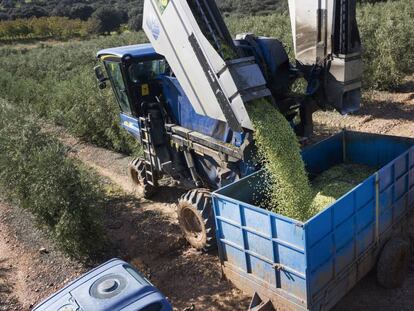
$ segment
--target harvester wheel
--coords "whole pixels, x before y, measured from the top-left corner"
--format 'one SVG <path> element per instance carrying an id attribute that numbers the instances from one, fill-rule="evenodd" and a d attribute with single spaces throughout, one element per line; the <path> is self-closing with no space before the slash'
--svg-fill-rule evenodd
<path id="1" fill-rule="evenodd" d="M 401 238 L 394 238 L 386 243 L 380 255 L 377 265 L 377 279 L 379 284 L 384 287 L 389 289 L 402 287 L 407 273 L 410 257 L 410 247 L 408 242 Z"/>
<path id="2" fill-rule="evenodd" d="M 144 198 L 148 199 L 152 197 L 155 193 L 156 191 L 155 187 L 151 185 L 147 182 L 147 178 L 145 172 L 145 164 L 143 159 L 137 158 L 133 160 L 132 160 L 128 166 L 128 176 L 129 174 L 131 180 L 136 186 L 140 186 L 143 188 L 143 192 Z"/>
<path id="3" fill-rule="evenodd" d="M 182 230 L 186 238 L 190 245 L 199 250 L 207 252 L 215 248 L 216 244 L 214 215 L 213 213 L 211 193 L 206 189 L 196 189 L 190 191 L 181 197 L 179 201 L 177 210 L 179 223 Z"/>

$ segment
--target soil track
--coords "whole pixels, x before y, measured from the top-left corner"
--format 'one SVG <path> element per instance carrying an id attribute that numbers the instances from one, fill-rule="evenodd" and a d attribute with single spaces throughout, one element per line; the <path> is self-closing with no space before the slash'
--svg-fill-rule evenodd
<path id="1" fill-rule="evenodd" d="M 120 257 L 132 263 L 169 297 L 178 311 L 195 304 L 196 310 L 247 310 L 249 298 L 223 280 L 217 254 L 201 254 L 188 247 L 180 232 L 175 215 L 175 203 L 183 191 L 167 180 L 153 201 L 143 199 L 140 192 L 129 183 L 125 170 L 130 158 L 83 143 L 63 133 L 59 133 L 62 141 L 72 149 L 72 155 L 91 167 L 101 175 L 108 191 L 108 198 L 105 204 L 106 226 L 109 239 L 109 245 L 106 252 L 98 261 L 85 265 L 67 258 L 54 248 L 52 243 L 34 226 L 31 216 L 10 205 L 0 202 L 0 310 L 25 310 L 92 266 L 112 257 Z M 412 77 L 400 92 L 394 94 L 375 92 L 365 98 L 365 104 L 361 111 L 354 115 L 344 117 L 332 112 L 321 112 L 316 114 L 316 140 L 344 128 L 370 132 L 414 137 L 414 80 Z M 377 286 L 374 275 L 368 275 L 336 306 L 334 310 L 411 310 L 414 303 L 414 272 L 410 271 L 407 277 L 407 281 L 403 288 L 395 290 L 386 290 Z M 411 222 L 414 229 L 414 218 Z M 45 248 L 47 252 L 38 250 Z"/>
<path id="2" fill-rule="evenodd" d="M 29 214 L 0 200 L 0 311 L 27 310 L 45 296 L 51 294 L 89 268 L 69 259 L 55 249 L 53 245 L 43 232 L 35 227 L 33 217 Z"/>
<path id="3" fill-rule="evenodd" d="M 131 184 L 126 173 L 126 168 L 131 158 L 123 156 L 113 152 L 81 143 L 69 136 L 61 133 L 61 140 L 72 149 L 73 155 L 78 158 L 104 176 L 123 191 L 115 189 L 106 207 L 107 230 L 113 249 L 108 249 L 106 257 L 120 257 L 130 262 L 146 275 L 171 301 L 176 309 L 181 310 L 194 304 L 198 310 L 246 310 L 249 299 L 223 279 L 217 254 L 202 254 L 188 247 L 177 222 L 175 210 L 178 199 L 186 191 L 177 187 L 169 180 L 161 181 L 161 187 L 153 201 L 149 201 L 142 198 L 141 191 Z"/>

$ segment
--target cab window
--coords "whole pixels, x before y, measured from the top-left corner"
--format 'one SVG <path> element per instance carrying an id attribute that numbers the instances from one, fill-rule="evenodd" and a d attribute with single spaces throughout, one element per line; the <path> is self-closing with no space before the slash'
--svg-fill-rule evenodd
<path id="1" fill-rule="evenodd" d="M 141 84 L 153 80 L 158 76 L 166 72 L 166 60 L 151 60 L 149 61 L 134 62 L 130 65 L 128 71 L 129 77 L 132 82 L 137 84 Z"/>
<path id="2" fill-rule="evenodd" d="M 109 61 L 105 63 L 107 69 L 108 75 L 112 83 L 115 94 L 120 107 L 122 111 L 127 114 L 132 114 L 129 100 L 122 72 L 121 63 L 117 62 L 111 62 Z"/>

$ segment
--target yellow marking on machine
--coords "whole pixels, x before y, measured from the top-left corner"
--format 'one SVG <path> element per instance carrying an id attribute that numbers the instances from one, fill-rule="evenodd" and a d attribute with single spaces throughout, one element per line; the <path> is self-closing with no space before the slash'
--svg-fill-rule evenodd
<path id="1" fill-rule="evenodd" d="M 144 84 L 141 86 L 141 90 L 142 96 L 148 96 L 150 93 L 149 89 L 149 85 L 148 84 Z"/>
<path id="2" fill-rule="evenodd" d="M 158 8 L 161 14 L 163 14 L 170 1 L 171 0 L 157 0 L 158 4 Z"/>
<path id="3" fill-rule="evenodd" d="M 126 121 L 124 121 L 123 124 L 124 126 L 129 127 L 134 127 L 133 123 Z"/>
<path id="4" fill-rule="evenodd" d="M 102 60 L 104 61 L 109 58 L 114 59 L 120 59 L 118 56 L 114 55 L 105 55 L 101 57 L 101 61 Z"/>

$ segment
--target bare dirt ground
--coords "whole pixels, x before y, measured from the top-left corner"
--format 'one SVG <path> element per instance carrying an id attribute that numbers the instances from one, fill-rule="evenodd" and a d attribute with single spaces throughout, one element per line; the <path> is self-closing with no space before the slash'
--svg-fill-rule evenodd
<path id="1" fill-rule="evenodd" d="M 34 226 L 34 221 L 32 216 L 24 211 L 2 201 L 0 201 L 0 311 L 24 310 L 28 310 L 36 303 L 46 295 L 50 295 L 77 276 L 84 272 L 87 267 L 69 259 L 57 250 L 43 232 Z"/>
<path id="2" fill-rule="evenodd" d="M 181 310 L 194 304 L 196 310 L 246 310 L 250 299 L 223 279 L 217 254 L 201 254 L 188 247 L 180 232 L 175 214 L 175 203 L 183 191 L 167 180 L 153 201 L 144 200 L 139 191 L 130 184 L 125 169 L 131 158 L 83 143 L 60 132 L 61 141 L 72 148 L 72 154 L 100 174 L 107 190 L 107 198 L 104 208 L 109 243 L 107 250 L 99 260 L 85 264 L 69 259 L 59 252 L 42 232 L 33 226 L 33 219 L 26 213 L 4 202 L 0 202 L 0 310 L 26 310 L 86 270 L 112 257 L 119 257 L 130 262 L 146 275 L 171 301 L 177 310 Z M 414 77 L 411 77 L 398 93 L 376 92 L 365 96 L 365 104 L 361 111 L 351 116 L 340 116 L 334 112 L 321 112 L 316 114 L 316 140 L 345 128 L 354 130 L 394 135 L 414 137 Z M 410 269 L 404 288 L 393 290 L 386 290 L 379 287 L 376 283 L 374 274 L 368 275 L 336 306 L 334 310 L 412 310 L 414 303 L 414 271 Z M 414 218 L 410 223 L 414 226 Z"/>
<path id="3" fill-rule="evenodd" d="M 370 93 L 364 95 L 364 105 L 360 111 L 352 115 L 344 116 L 332 111 L 324 112 L 319 112 L 315 114 L 316 132 L 320 134 L 327 134 L 344 129 L 383 134 L 401 136 L 414 137 L 414 76 L 407 79 L 404 85 L 402 85 L 399 91 L 395 93 L 381 92 L 378 91 Z"/>

